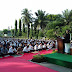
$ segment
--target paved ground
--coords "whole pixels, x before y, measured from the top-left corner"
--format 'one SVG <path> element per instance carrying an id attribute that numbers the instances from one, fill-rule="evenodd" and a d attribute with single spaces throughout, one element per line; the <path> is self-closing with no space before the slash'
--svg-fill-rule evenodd
<path id="1" fill-rule="evenodd" d="M 43 63 L 38 63 L 38 64 L 49 68 L 60 72 L 72 72 L 72 69 L 64 67 L 57 65 L 45 62 L 41 62 Z"/>

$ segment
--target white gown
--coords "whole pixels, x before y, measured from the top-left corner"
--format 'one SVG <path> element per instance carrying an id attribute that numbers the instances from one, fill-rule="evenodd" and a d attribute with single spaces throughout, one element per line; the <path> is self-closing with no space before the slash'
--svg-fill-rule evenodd
<path id="1" fill-rule="evenodd" d="M 70 43 L 65 43 L 65 51 L 66 53 L 70 53 Z"/>

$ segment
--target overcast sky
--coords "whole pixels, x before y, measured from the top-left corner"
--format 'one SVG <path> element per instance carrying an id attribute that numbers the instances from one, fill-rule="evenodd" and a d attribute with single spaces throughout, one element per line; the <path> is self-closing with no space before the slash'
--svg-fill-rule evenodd
<path id="1" fill-rule="evenodd" d="M 71 10 L 72 8 L 72 0 L 0 0 L 0 30 L 7 29 L 8 29 L 8 25 L 9 27 L 13 26 L 11 27 L 14 28 L 14 23 L 16 18 L 18 21 L 20 17 L 21 19 L 21 10 L 25 8 L 29 8 L 27 9 L 32 10 L 32 13 L 36 12 L 39 8 L 41 10 L 42 8 L 42 10 L 47 12 L 45 13 L 54 14 L 61 14 L 63 10 L 64 11 L 66 9 L 67 9 Z"/>

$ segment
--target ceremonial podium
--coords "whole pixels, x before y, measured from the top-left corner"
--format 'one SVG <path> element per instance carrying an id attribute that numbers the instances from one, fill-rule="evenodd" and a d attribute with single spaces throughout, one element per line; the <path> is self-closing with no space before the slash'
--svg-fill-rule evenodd
<path id="1" fill-rule="evenodd" d="M 72 48 L 70 48 L 70 55 L 72 55 Z"/>
<path id="2" fill-rule="evenodd" d="M 57 39 L 57 43 L 58 53 L 64 53 L 64 47 L 65 49 L 64 44 L 64 39 L 58 38 Z"/>

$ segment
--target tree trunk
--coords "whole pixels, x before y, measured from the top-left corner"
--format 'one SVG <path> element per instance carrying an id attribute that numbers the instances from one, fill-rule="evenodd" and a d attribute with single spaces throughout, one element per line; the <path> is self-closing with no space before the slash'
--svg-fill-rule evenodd
<path id="1" fill-rule="evenodd" d="M 32 33 L 32 37 L 33 35 L 33 25 L 31 25 Z"/>
<path id="2" fill-rule="evenodd" d="M 25 25 L 23 23 L 23 31 L 25 34 Z"/>
<path id="3" fill-rule="evenodd" d="M 30 31 L 29 26 L 30 26 L 28 22 L 28 29 L 27 36 L 29 40 L 29 29 Z"/>

